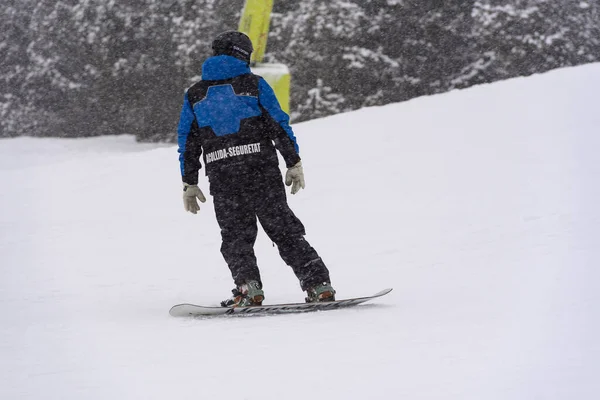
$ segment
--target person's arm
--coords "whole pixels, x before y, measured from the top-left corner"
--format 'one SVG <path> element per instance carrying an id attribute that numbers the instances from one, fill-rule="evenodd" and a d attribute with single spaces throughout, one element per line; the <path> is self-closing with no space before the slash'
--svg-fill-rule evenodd
<path id="1" fill-rule="evenodd" d="M 261 105 L 266 111 L 273 121 L 273 128 L 269 130 L 276 147 L 284 159 L 288 168 L 292 167 L 300 161 L 299 148 L 292 129 L 289 124 L 289 115 L 282 110 L 273 90 L 267 82 L 261 76 L 259 79 L 259 101 Z"/>
<path id="2" fill-rule="evenodd" d="M 178 128 L 178 149 L 182 181 L 190 185 L 196 185 L 198 182 L 198 172 L 201 167 L 200 158 L 202 154 L 202 149 L 200 141 L 198 139 L 198 127 L 192 107 L 189 101 L 187 92 L 186 91 L 180 116 Z"/>
<path id="3" fill-rule="evenodd" d="M 271 137 L 286 163 L 287 171 L 285 178 L 285 184 L 292 187 L 291 193 L 295 194 L 301 189 L 305 189 L 305 182 L 302 164 L 299 154 L 299 148 L 292 129 L 289 124 L 289 115 L 282 110 L 273 90 L 267 82 L 261 77 L 259 81 L 259 101 L 261 105 L 267 112 L 271 118 L 274 126 L 271 130 Z"/>
<path id="4" fill-rule="evenodd" d="M 203 149 L 197 136 L 198 128 L 194 113 L 190 103 L 186 92 L 180 116 L 178 128 L 178 148 L 181 172 L 183 184 L 183 197 L 184 207 L 186 211 L 196 214 L 201 209 L 197 201 L 205 202 L 206 198 L 198 186 L 198 172 L 201 167 L 200 158 Z"/>

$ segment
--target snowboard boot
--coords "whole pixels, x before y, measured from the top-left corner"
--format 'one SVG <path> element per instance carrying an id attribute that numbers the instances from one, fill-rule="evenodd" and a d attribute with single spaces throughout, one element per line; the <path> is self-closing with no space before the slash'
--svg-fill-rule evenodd
<path id="1" fill-rule="evenodd" d="M 221 307 L 239 307 L 258 306 L 262 305 L 262 301 L 264 300 L 264 293 L 259 282 L 255 281 L 248 281 L 248 282 L 237 287 L 232 290 L 233 296 L 230 298 L 221 302 Z"/>
<path id="2" fill-rule="evenodd" d="M 307 296 L 305 299 L 306 303 L 323 302 L 328 302 L 335 301 L 335 291 L 331 285 L 327 282 L 323 282 L 314 286 L 311 288 L 307 289 Z"/>

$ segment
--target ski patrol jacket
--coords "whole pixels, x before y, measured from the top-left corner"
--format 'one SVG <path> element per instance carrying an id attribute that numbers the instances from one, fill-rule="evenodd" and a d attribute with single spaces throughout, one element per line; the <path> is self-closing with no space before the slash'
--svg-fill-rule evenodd
<path id="1" fill-rule="evenodd" d="M 289 117 L 281 108 L 273 90 L 263 78 L 252 73 L 246 62 L 230 56 L 221 55 L 208 58 L 204 63 L 202 69 L 202 79 L 189 88 L 185 93 L 178 128 L 178 148 L 181 172 L 183 182 L 193 185 L 198 183 L 198 172 L 201 167 L 200 159 L 202 155 L 206 174 L 209 180 L 211 193 L 236 190 L 245 185 L 251 185 L 265 176 L 277 176 L 281 180 L 276 149 L 280 152 L 288 168 L 300 161 L 299 150 L 294 134 L 289 124 Z"/>

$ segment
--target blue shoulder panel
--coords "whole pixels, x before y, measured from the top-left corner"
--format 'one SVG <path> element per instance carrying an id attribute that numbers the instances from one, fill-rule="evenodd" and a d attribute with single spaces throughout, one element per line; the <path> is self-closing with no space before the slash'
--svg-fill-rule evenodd
<path id="1" fill-rule="evenodd" d="M 223 136 L 238 133 L 240 129 L 240 122 L 244 119 L 262 115 L 258 103 L 258 99 L 252 96 L 236 95 L 231 84 L 223 84 L 209 87 L 205 98 L 199 102 L 195 103 L 193 107 L 198 123 L 198 127 L 211 127 L 217 136 Z"/>
<path id="2" fill-rule="evenodd" d="M 259 97 L 260 103 L 270 115 L 286 132 L 294 144 L 295 149 L 299 154 L 299 147 L 298 145 L 292 129 L 289 124 L 289 115 L 282 110 L 274 92 L 270 85 L 261 77 L 259 80 Z"/>

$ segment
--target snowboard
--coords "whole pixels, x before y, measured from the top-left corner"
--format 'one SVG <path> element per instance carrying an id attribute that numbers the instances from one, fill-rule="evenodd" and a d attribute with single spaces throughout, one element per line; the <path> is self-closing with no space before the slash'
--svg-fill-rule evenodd
<path id="1" fill-rule="evenodd" d="M 355 306 L 385 295 L 391 292 L 393 288 L 388 288 L 377 293 L 371 296 L 346 299 L 331 302 L 313 303 L 293 303 L 243 307 L 236 307 L 205 306 L 190 304 L 179 304 L 172 307 L 169 312 L 170 315 L 176 317 L 191 317 L 228 315 L 283 314 L 331 310 Z"/>

